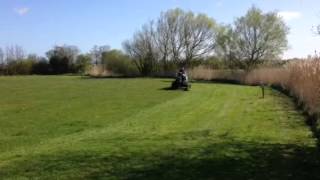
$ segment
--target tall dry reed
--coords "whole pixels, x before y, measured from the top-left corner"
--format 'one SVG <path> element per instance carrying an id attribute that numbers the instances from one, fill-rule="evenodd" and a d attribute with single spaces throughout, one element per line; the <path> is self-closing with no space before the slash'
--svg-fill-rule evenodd
<path id="1" fill-rule="evenodd" d="M 200 66 L 190 70 L 188 73 L 191 79 L 196 80 L 222 80 L 231 81 L 242 82 L 245 76 L 245 72 L 242 70 L 218 70 L 212 69 L 204 66 Z"/>
<path id="2" fill-rule="evenodd" d="M 103 77 L 110 76 L 113 74 L 105 69 L 107 68 L 105 68 L 101 65 L 94 65 L 94 66 L 90 68 L 90 70 L 86 73 L 89 75 L 93 77 Z"/>
<path id="3" fill-rule="evenodd" d="M 258 69 L 251 72 L 247 75 L 245 79 L 245 83 L 250 84 L 259 84 L 263 83 L 269 85 L 273 85 L 280 86 L 284 89 L 290 92 L 293 96 L 297 98 L 299 103 L 304 105 L 305 109 L 310 115 L 319 114 L 320 112 L 320 58 L 313 58 L 315 59 L 310 59 L 293 62 L 289 63 L 284 67 L 276 68 Z"/>

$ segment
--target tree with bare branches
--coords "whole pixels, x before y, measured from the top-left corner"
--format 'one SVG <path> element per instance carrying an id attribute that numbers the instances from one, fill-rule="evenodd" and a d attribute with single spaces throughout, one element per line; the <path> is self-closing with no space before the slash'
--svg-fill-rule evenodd
<path id="1" fill-rule="evenodd" d="M 288 48 L 287 35 L 289 30 L 282 18 L 278 16 L 276 12 L 272 12 L 264 13 L 259 9 L 255 7 L 251 7 L 245 16 L 236 19 L 233 26 L 226 26 L 221 28 L 217 40 L 219 46 L 216 50 L 217 54 L 221 54 L 229 61 L 241 68 L 249 70 L 266 61 L 276 59 Z"/>
<path id="2" fill-rule="evenodd" d="M 134 60 L 139 70 L 144 74 L 150 71 L 158 70 L 160 65 L 162 70 L 166 71 L 170 69 L 169 67 L 172 62 L 176 66 L 190 66 L 193 60 L 202 58 L 211 54 L 216 44 L 215 41 L 217 25 L 213 19 L 203 14 L 195 14 L 190 11 L 184 11 L 180 9 L 174 9 L 161 13 L 160 17 L 155 21 L 152 21 L 143 26 L 142 30 L 136 33 L 131 41 L 126 41 L 124 44 L 124 48 L 127 52 Z"/>
<path id="3" fill-rule="evenodd" d="M 155 71 L 156 67 L 156 62 L 158 58 L 158 57 L 155 45 L 154 37 L 153 24 L 151 23 L 143 26 L 142 30 L 135 33 L 133 39 L 130 41 L 126 41 L 122 44 L 126 52 L 130 55 L 133 60 L 139 71 L 142 75 L 150 75 Z"/>
<path id="4" fill-rule="evenodd" d="M 90 52 L 91 56 L 91 58 L 92 58 L 94 62 L 92 62 L 96 65 L 97 65 L 103 61 L 101 61 L 102 57 L 102 54 L 105 52 L 109 51 L 111 49 L 110 46 L 106 45 L 98 46 L 99 45 L 94 45 Z"/>

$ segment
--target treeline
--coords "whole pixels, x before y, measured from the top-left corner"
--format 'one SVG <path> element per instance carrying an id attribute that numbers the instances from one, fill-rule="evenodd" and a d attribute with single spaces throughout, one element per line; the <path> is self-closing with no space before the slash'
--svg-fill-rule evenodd
<path id="1" fill-rule="evenodd" d="M 0 74 L 7 75 L 12 75 L 43 74 L 49 74 L 72 73 L 77 72 L 83 69 L 79 63 L 82 59 L 82 56 L 77 56 L 79 51 L 76 47 L 72 46 L 60 46 L 62 47 L 57 46 L 47 52 L 47 58 L 38 56 L 35 54 L 31 54 L 27 55 L 24 50 L 21 46 L 16 45 L 14 46 L 9 46 L 4 49 L 0 48 Z"/>
<path id="2" fill-rule="evenodd" d="M 167 75 L 174 71 L 180 67 L 192 68 L 200 65 L 214 68 L 237 69 L 243 69 L 247 71 L 267 62 L 269 63 L 280 59 L 280 56 L 287 47 L 287 40 L 288 28 L 285 24 L 282 18 L 278 16 L 276 12 L 269 12 L 265 13 L 255 7 L 251 7 L 244 16 L 236 19 L 233 24 L 227 25 L 217 23 L 213 18 L 209 17 L 205 14 L 196 14 L 190 11 L 186 11 L 179 9 L 175 9 L 162 12 L 158 18 L 149 22 L 142 26 L 141 30 L 137 31 L 130 40 L 126 40 L 123 44 L 124 52 L 117 50 L 111 50 L 109 46 L 94 46 L 90 52 L 85 54 L 80 54 L 79 49 L 75 46 L 64 45 L 54 47 L 46 53 L 46 57 L 39 57 L 35 55 L 30 55 L 26 56 L 22 48 L 18 46 L 13 46 L 5 48 L 5 52 L 0 48 L 0 73 L 9 75 L 16 74 L 53 74 L 76 73 L 85 73 L 92 67 L 97 67 L 102 68 L 106 71 L 122 75 L 135 75 L 139 74 L 144 76 L 157 75 Z"/>
<path id="3" fill-rule="evenodd" d="M 281 17 L 278 16 L 277 12 L 272 12 L 264 13 L 256 7 L 252 7 L 244 16 L 236 19 L 232 25 L 223 25 L 219 24 L 213 19 L 204 14 L 196 14 L 190 11 L 184 11 L 180 9 L 170 10 L 161 14 L 159 18 L 144 25 L 141 30 L 135 33 L 132 39 L 125 42 L 124 47 L 127 54 L 129 54 L 137 66 L 141 74 L 148 75 L 158 71 L 166 71 L 174 69 L 178 66 L 183 66 L 191 68 L 200 64 L 222 66 L 226 68 L 233 68 L 250 70 L 265 62 L 280 59 L 280 56 L 287 47 L 287 40 L 288 28 Z"/>
<path id="4" fill-rule="evenodd" d="M 110 71 L 120 74 L 129 74 L 137 71 L 130 57 L 125 54 L 121 51 L 112 49 L 108 46 L 94 46 L 90 52 L 85 54 L 80 54 L 80 51 L 78 47 L 69 45 L 57 46 L 54 47 L 46 53 L 46 57 L 42 57 L 32 54 L 27 55 L 21 46 L 16 45 L 14 46 L 9 46 L 4 49 L 0 48 L 0 74 L 5 75 L 17 75 L 40 74 L 46 75 L 55 74 L 65 74 L 69 73 L 86 74 L 94 66 L 100 66 Z"/>

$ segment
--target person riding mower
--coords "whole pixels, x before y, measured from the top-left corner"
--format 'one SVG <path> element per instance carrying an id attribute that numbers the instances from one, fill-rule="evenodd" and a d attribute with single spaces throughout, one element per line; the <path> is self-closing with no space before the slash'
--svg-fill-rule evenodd
<path id="1" fill-rule="evenodd" d="M 182 70 L 181 68 L 177 74 L 175 81 L 172 82 L 171 88 L 174 89 L 182 89 L 186 90 L 186 91 L 190 89 L 191 87 L 190 83 L 188 81 L 188 77 L 184 69 L 183 67 Z"/>

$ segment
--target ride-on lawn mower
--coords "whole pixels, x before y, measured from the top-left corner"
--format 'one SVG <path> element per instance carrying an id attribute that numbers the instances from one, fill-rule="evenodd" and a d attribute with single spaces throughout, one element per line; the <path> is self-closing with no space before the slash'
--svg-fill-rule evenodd
<path id="1" fill-rule="evenodd" d="M 188 81 L 187 75 L 183 72 L 180 71 L 177 76 L 175 80 L 175 81 L 172 82 L 171 89 L 183 89 L 183 90 L 187 91 L 191 88 L 191 84 Z"/>

